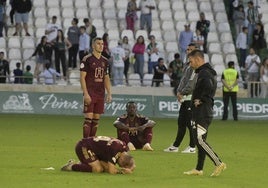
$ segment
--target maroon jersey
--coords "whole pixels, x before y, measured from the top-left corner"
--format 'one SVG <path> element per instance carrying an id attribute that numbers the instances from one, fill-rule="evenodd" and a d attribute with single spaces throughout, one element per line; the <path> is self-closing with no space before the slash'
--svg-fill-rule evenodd
<path id="1" fill-rule="evenodd" d="M 108 65 L 109 67 L 108 61 L 105 57 L 101 56 L 99 59 L 97 58 L 92 54 L 89 55 L 84 57 L 82 61 L 81 60 L 80 71 L 86 72 L 87 74 L 85 78 L 86 80 L 86 84 L 88 92 L 91 97 L 103 97 L 105 96 L 105 92 L 104 81 L 105 76 L 109 74 L 109 70 Z"/>
<path id="2" fill-rule="evenodd" d="M 130 127 L 136 127 L 141 126 L 148 122 L 149 120 L 148 118 L 140 114 L 136 114 L 136 115 L 133 121 L 132 121 L 128 118 L 127 114 L 125 114 L 123 115 L 117 119 L 119 121 Z"/>
<path id="3" fill-rule="evenodd" d="M 121 141 L 118 139 L 105 136 L 98 136 L 94 137 L 91 137 L 82 139 L 78 144 L 86 148 L 89 153 L 91 152 L 94 153 L 98 160 L 100 160 L 106 162 L 110 162 L 114 164 L 116 164 L 116 162 L 120 154 L 120 153 L 129 151 L 128 150 L 128 147 Z"/>

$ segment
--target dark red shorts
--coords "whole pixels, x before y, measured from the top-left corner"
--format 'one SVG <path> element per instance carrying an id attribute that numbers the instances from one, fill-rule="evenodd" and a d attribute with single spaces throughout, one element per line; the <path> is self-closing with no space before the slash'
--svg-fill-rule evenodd
<path id="1" fill-rule="evenodd" d="M 93 98 L 92 96 L 91 100 L 92 100 L 90 104 L 90 105 L 84 103 L 84 107 L 83 112 L 86 113 L 102 114 L 104 113 L 104 98 Z"/>
<path id="2" fill-rule="evenodd" d="M 95 154 L 96 153 L 92 152 L 89 148 L 83 146 L 81 142 L 77 142 L 79 143 L 77 144 L 75 149 L 77 156 L 79 159 L 81 163 L 88 164 L 93 162 L 97 160 L 98 160 L 98 159 Z"/>

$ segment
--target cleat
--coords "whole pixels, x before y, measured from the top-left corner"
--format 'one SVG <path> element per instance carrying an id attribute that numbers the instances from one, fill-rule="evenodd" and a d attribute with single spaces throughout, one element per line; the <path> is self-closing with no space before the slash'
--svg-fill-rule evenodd
<path id="1" fill-rule="evenodd" d="M 201 170 L 192 169 L 192 170 L 185 172 L 182 174 L 189 175 L 196 175 L 199 176 L 197 175 L 202 176 L 203 175 L 203 171 Z"/>
<path id="2" fill-rule="evenodd" d="M 132 151 L 136 150 L 135 146 L 134 146 L 130 141 L 127 145 L 130 151 Z"/>
<path id="3" fill-rule="evenodd" d="M 67 164 L 66 164 L 60 169 L 63 171 L 72 171 L 72 167 L 75 163 L 76 162 L 72 159 L 70 159 Z"/>
<path id="4" fill-rule="evenodd" d="M 224 171 L 227 167 L 225 163 L 221 163 L 218 167 L 217 165 L 214 171 L 211 175 L 212 177 L 215 176 L 219 176 L 220 175 L 222 171 Z"/>
<path id="5" fill-rule="evenodd" d="M 178 147 L 176 147 L 172 145 L 172 146 L 169 147 L 163 150 L 165 152 L 178 152 Z"/>
<path id="6" fill-rule="evenodd" d="M 143 147 L 142 149 L 146 151 L 153 151 L 153 149 L 150 145 L 149 143 L 146 143 Z"/>
<path id="7" fill-rule="evenodd" d="M 195 153 L 196 151 L 195 152 L 196 149 L 189 146 L 187 148 L 181 152 L 182 153 Z"/>

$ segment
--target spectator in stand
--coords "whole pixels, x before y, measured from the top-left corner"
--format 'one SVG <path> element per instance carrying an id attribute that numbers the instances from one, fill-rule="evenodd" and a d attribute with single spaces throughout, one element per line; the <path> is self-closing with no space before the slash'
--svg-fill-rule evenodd
<path id="1" fill-rule="evenodd" d="M 91 49 L 92 40 L 97 36 L 96 27 L 93 25 L 92 24 L 88 18 L 84 18 L 83 22 L 84 22 L 86 29 L 86 33 L 89 35 L 90 39 L 90 47 Z"/>
<path id="2" fill-rule="evenodd" d="M 89 55 L 90 45 L 90 38 L 88 34 L 86 32 L 86 27 L 84 26 L 80 26 L 79 31 L 80 29 L 79 44 L 79 56 L 80 62 L 82 61 L 83 57 L 87 55 L 88 53 Z"/>
<path id="3" fill-rule="evenodd" d="M 134 54 L 135 59 L 134 68 L 134 72 L 139 74 L 140 76 L 140 81 L 142 86 L 143 84 L 143 76 L 144 62 L 145 44 L 144 38 L 141 34 L 137 39 L 136 42 L 133 47 L 132 51 Z"/>
<path id="4" fill-rule="evenodd" d="M 197 46 L 199 50 L 203 51 L 204 47 L 203 49 L 204 41 L 204 37 L 205 36 L 201 35 L 201 33 L 199 29 L 196 29 L 196 32 L 194 36 L 193 37 L 193 43 Z"/>
<path id="5" fill-rule="evenodd" d="M 239 63 L 240 68 L 244 70 L 245 68 L 245 62 L 247 55 L 247 38 L 248 28 L 244 26 L 242 29 L 242 32 L 239 33 L 236 40 L 236 48 L 239 49 L 240 54 Z"/>
<path id="6" fill-rule="evenodd" d="M 53 43 L 55 40 L 57 36 L 57 33 L 59 29 L 63 29 L 62 28 L 58 23 L 57 25 L 57 16 L 53 16 L 52 18 L 52 22 L 47 24 L 46 26 L 45 33 L 46 37 L 47 35 L 47 41 L 49 45 L 50 43 L 48 50 L 48 58 L 50 62 L 51 64 L 52 62 L 52 56 L 54 49 Z"/>
<path id="7" fill-rule="evenodd" d="M 163 58 L 159 58 L 158 60 L 158 64 L 154 66 L 154 73 L 152 83 L 152 88 L 153 86 L 158 87 L 162 84 L 163 84 L 164 80 L 164 73 L 165 75 L 168 71 L 165 65 L 164 60 Z"/>
<path id="8" fill-rule="evenodd" d="M 29 71 L 31 70 L 31 66 L 29 65 L 27 65 L 26 68 L 26 70 L 23 74 L 23 80 L 24 84 L 32 84 L 33 82 L 33 74 Z"/>
<path id="9" fill-rule="evenodd" d="M 126 20 L 127 28 L 128 30 L 132 30 L 133 34 L 135 31 L 135 23 L 138 18 L 136 12 L 136 11 L 140 9 L 137 8 L 136 0 L 129 0 L 128 4 L 127 5 Z"/>
<path id="10" fill-rule="evenodd" d="M 5 14 L 5 10 L 6 0 L 1 1 L 3 0 L 1 0 L 0 3 L 0 37 L 3 37 L 3 33 Z"/>
<path id="11" fill-rule="evenodd" d="M 140 20 L 140 29 L 144 30 L 146 25 L 146 27 L 148 36 L 150 35 L 152 27 L 152 10 L 155 10 L 156 8 L 156 4 L 154 0 L 141 0 L 139 6 L 139 10 L 141 11 Z"/>
<path id="12" fill-rule="evenodd" d="M 10 81 L 10 72 L 9 63 L 4 57 L 4 53 L 2 50 L 0 53 L 0 83 L 6 83 L 6 78 L 8 78 L 9 83 Z"/>
<path id="13" fill-rule="evenodd" d="M 151 74 L 153 73 L 154 67 L 158 64 L 159 54 L 158 45 L 155 40 L 155 36 L 153 35 L 151 35 L 149 36 L 150 42 L 147 46 L 147 52 L 149 57 L 148 64 L 148 73 Z"/>
<path id="14" fill-rule="evenodd" d="M 258 97 L 259 91 L 258 83 L 255 83 L 259 81 L 260 74 L 259 72 L 259 68 L 261 64 L 261 61 L 258 55 L 256 54 L 254 49 L 252 48 L 249 49 L 249 54 L 246 59 L 245 64 L 246 62 L 246 69 L 248 76 L 248 80 L 247 80 L 250 85 L 250 94 L 251 98 L 253 98 Z"/>
<path id="15" fill-rule="evenodd" d="M 13 70 L 14 78 L 15 76 L 14 83 L 16 84 L 23 83 L 23 71 L 21 69 L 21 64 L 22 63 L 18 62 L 16 64 L 16 69 Z"/>
<path id="16" fill-rule="evenodd" d="M 242 33 L 242 29 L 245 23 L 245 14 L 243 5 L 239 5 L 237 9 L 234 11 L 233 18 L 232 17 L 235 27 L 236 32 L 237 36 L 241 31 Z"/>
<path id="17" fill-rule="evenodd" d="M 129 43 L 128 38 L 129 37 L 125 36 L 123 38 L 123 42 L 122 46 L 125 52 L 124 68 L 124 73 L 125 77 L 126 85 L 129 85 L 128 78 L 128 73 L 130 64 L 130 60 L 131 46 Z"/>
<path id="18" fill-rule="evenodd" d="M 206 13 L 202 12 L 200 14 L 200 19 L 198 22 L 197 20 L 196 29 L 199 29 L 201 33 L 201 35 L 205 36 L 204 37 L 203 52 L 206 53 L 207 53 L 207 39 L 209 31 L 210 23 L 209 19 L 208 21 L 207 19 L 206 21 L 205 14 Z"/>
<path id="19" fill-rule="evenodd" d="M 116 86 L 122 86 L 123 84 L 124 68 L 125 52 L 122 46 L 122 42 L 120 39 L 117 46 L 111 49 L 112 68 L 113 81 L 113 85 Z"/>
<path id="20" fill-rule="evenodd" d="M 15 13 L 14 4 L 14 0 L 10 0 L 9 3 L 11 7 L 10 14 L 9 12 L 10 21 L 11 25 L 14 25 L 14 17 Z"/>
<path id="21" fill-rule="evenodd" d="M 257 22 L 256 27 L 253 33 L 253 37 L 252 48 L 254 48 L 255 49 L 257 54 L 261 54 L 261 50 L 267 48 L 267 46 L 265 38 L 265 32 L 263 26 L 263 24 L 262 23 L 258 23 Z"/>
<path id="22" fill-rule="evenodd" d="M 174 56 L 174 60 L 170 62 L 168 69 L 169 75 L 171 79 L 170 85 L 174 88 L 173 90 L 175 97 L 177 94 L 177 88 L 179 84 L 183 74 L 183 61 L 181 61 L 180 56 L 180 54 L 179 53 L 175 53 Z"/>
<path id="23" fill-rule="evenodd" d="M 178 45 L 179 47 L 181 60 L 184 61 L 184 60 L 186 56 L 186 50 L 188 46 L 193 40 L 193 33 L 190 28 L 190 24 L 188 23 L 184 25 L 185 29 L 184 31 L 181 31 L 178 39 Z"/>
<path id="24" fill-rule="evenodd" d="M 72 22 L 72 26 L 68 28 L 67 37 L 71 44 L 71 46 L 68 51 L 68 55 L 69 61 L 68 59 L 69 65 L 69 66 L 67 67 L 75 69 L 77 66 L 77 57 L 79 46 L 79 39 L 80 33 L 78 25 L 78 20 L 77 18 L 73 18 Z"/>
<path id="25" fill-rule="evenodd" d="M 50 58 L 51 58 L 50 53 L 51 45 L 47 42 L 47 38 L 46 36 L 42 36 L 40 43 L 37 46 L 34 52 L 31 57 L 38 55 L 37 56 L 36 64 L 34 72 L 34 77 L 38 78 L 37 79 L 38 84 L 39 82 L 38 76 L 40 73 L 40 69 L 41 67 L 43 71 L 45 69 L 45 65 Z"/>
<path id="26" fill-rule="evenodd" d="M 62 30 L 58 30 L 58 31 L 54 46 L 55 46 L 55 67 L 57 72 L 60 73 L 61 73 L 60 68 L 60 64 L 61 64 L 64 80 L 67 80 L 66 60 L 66 49 L 69 49 L 72 45 L 68 39 L 64 37 L 64 34 Z"/>
<path id="27" fill-rule="evenodd" d="M 108 59 L 110 59 L 111 55 L 111 53 L 109 49 L 109 37 L 108 33 L 104 33 L 102 37 L 102 39 L 104 43 L 102 55 Z"/>
<path id="28" fill-rule="evenodd" d="M 51 68 L 51 63 L 47 62 L 45 65 L 45 70 L 39 74 L 39 77 L 43 77 L 44 79 L 44 83 L 47 85 L 52 85 L 56 83 L 56 77 L 60 77 L 60 73 L 58 73 L 55 69 Z"/>
<path id="29" fill-rule="evenodd" d="M 25 31 L 25 35 L 27 36 L 31 36 L 30 35 L 28 31 L 28 27 L 29 13 L 30 12 L 32 8 L 32 4 L 31 0 L 14 0 L 13 2 L 15 13 L 15 17 L 16 27 L 15 34 L 14 32 L 13 36 L 17 36 L 21 31 L 21 23 L 23 23 L 23 27 Z"/>
<path id="30" fill-rule="evenodd" d="M 262 83 L 261 88 L 261 92 L 260 97 L 263 98 L 267 98 L 268 96 L 268 59 L 267 57 L 263 60 L 263 64 L 261 65 L 260 72 L 260 81 L 262 82 L 261 85 Z"/>

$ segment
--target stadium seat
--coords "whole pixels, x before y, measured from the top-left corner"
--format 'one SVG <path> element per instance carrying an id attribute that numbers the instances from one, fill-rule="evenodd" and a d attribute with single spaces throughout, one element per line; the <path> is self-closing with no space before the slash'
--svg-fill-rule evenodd
<path id="1" fill-rule="evenodd" d="M 45 27 L 48 22 L 47 18 L 45 17 L 36 17 L 34 22 L 34 26 L 37 28 L 41 27 Z"/>
<path id="2" fill-rule="evenodd" d="M 26 37 L 22 39 L 22 48 L 25 48 L 23 49 L 28 48 L 33 48 L 31 49 L 35 48 L 35 42 L 33 38 L 29 37 Z"/>
<path id="3" fill-rule="evenodd" d="M 98 8 L 99 9 L 91 9 L 90 14 L 90 18 L 93 19 L 103 19 L 102 12 L 102 10 Z"/>
<path id="4" fill-rule="evenodd" d="M 45 28 L 44 27 L 42 28 L 37 28 L 35 32 L 35 36 L 38 38 L 40 38 L 45 35 Z"/>
<path id="5" fill-rule="evenodd" d="M 225 10 L 225 6 L 223 1 L 218 1 L 220 2 L 214 2 L 213 4 L 213 8 L 214 12 L 224 12 Z"/>
<path id="6" fill-rule="evenodd" d="M 74 4 L 76 8 L 87 8 L 88 6 L 87 5 L 87 1 L 85 0 L 74 0 Z M 99 6 L 98 8 L 100 8 Z"/>
<path id="7" fill-rule="evenodd" d="M 158 6 L 158 10 L 162 10 L 160 11 L 165 10 L 169 10 L 167 11 L 171 12 L 170 9 L 170 2 L 168 1 L 159 1 Z"/>
<path id="8" fill-rule="evenodd" d="M 32 0 L 33 6 L 33 7 L 37 8 L 35 7 L 40 7 L 44 8 L 46 6 L 45 3 L 47 1 L 41 0 L 34 0 L 33 2 Z"/>
<path id="9" fill-rule="evenodd" d="M 177 42 L 173 42 L 171 41 L 166 43 L 166 47 L 165 48 L 167 52 L 171 52 L 178 53 L 179 52 L 178 47 L 178 43 Z M 173 57 L 172 58 L 173 60 Z"/>
<path id="10" fill-rule="evenodd" d="M 114 9 L 106 9 L 104 10 L 104 14 L 103 14 L 105 19 L 108 19 L 106 20 L 111 19 L 116 19 L 116 10 Z"/>
<path id="11" fill-rule="evenodd" d="M 118 19 L 123 19 L 125 22 L 125 18 L 126 10 L 121 9 L 119 10 L 117 15 Z"/>
<path id="12" fill-rule="evenodd" d="M 80 86 L 80 72 L 75 70 L 70 70 L 69 80 L 71 84 L 72 85 L 76 85 Z"/>
<path id="13" fill-rule="evenodd" d="M 204 1 L 200 2 L 199 6 L 199 10 L 202 12 L 207 12 L 205 13 L 210 12 L 212 11 L 211 3 L 208 1 Z"/>
<path id="14" fill-rule="evenodd" d="M 122 9 L 126 10 L 127 6 L 127 2 L 124 0 L 117 0 L 116 2 L 116 6 L 118 10 L 122 10 Z"/>
<path id="15" fill-rule="evenodd" d="M 65 18 L 74 18 L 74 12 L 75 12 L 73 8 L 74 7 L 64 7 L 66 8 L 62 8 L 62 17 Z"/>
<path id="16" fill-rule="evenodd" d="M 114 40 L 118 41 L 119 37 L 119 33 L 118 29 L 109 29 L 107 33 L 108 33 L 109 37 L 110 40 Z"/>
<path id="17" fill-rule="evenodd" d="M 170 30 L 174 30 L 174 22 L 169 20 L 165 20 L 164 22 L 163 20 L 161 27 L 163 28 L 161 29 L 165 31 Z"/>
<path id="18" fill-rule="evenodd" d="M 176 24 L 176 30 L 179 31 L 179 32 L 184 30 L 185 29 L 184 26 L 186 23 L 186 21 L 184 20 L 180 21 L 179 20 Z"/>
<path id="19" fill-rule="evenodd" d="M 115 9 L 115 1 L 113 0 L 103 0 L 102 5 L 103 8 L 106 9 Z"/>
<path id="20" fill-rule="evenodd" d="M 152 20 L 154 20 L 158 19 L 158 11 L 157 10 L 153 10 L 151 11 L 152 15 Z"/>
<path id="21" fill-rule="evenodd" d="M 47 5 L 48 9 L 50 7 L 57 7 L 58 9 L 60 2 L 60 0 L 55 0 L 51 1 L 53 0 L 49 0 L 47 1 Z M 69 1 L 70 1 L 71 0 L 69 0 Z"/>
<path id="22" fill-rule="evenodd" d="M 106 29 L 118 29 L 118 23 L 116 19 L 110 19 L 106 20 L 106 21 L 105 25 Z"/>
<path id="23" fill-rule="evenodd" d="M 94 19 L 93 18 L 92 23 L 96 28 L 98 32 L 99 29 L 104 29 L 104 24 L 103 19 Z"/>
<path id="24" fill-rule="evenodd" d="M 73 0 L 61 0 L 61 4 L 62 8 L 73 8 L 74 4 L 73 5 Z"/>
<path id="25" fill-rule="evenodd" d="M 153 74 L 145 73 L 143 78 L 143 82 L 144 86 L 151 86 L 152 84 L 152 82 Z"/>
<path id="26" fill-rule="evenodd" d="M 173 1 L 172 4 L 172 6 L 171 6 L 174 11 L 179 11 L 184 10 L 184 2 L 182 1 Z"/>
<path id="27" fill-rule="evenodd" d="M 221 22 L 223 23 L 219 23 L 217 28 L 219 32 L 230 32 L 230 26 L 228 22 Z"/>
<path id="28" fill-rule="evenodd" d="M 223 57 L 221 54 L 212 54 L 210 61 L 211 64 L 214 65 L 223 64 L 224 66 L 224 62 Z"/>
<path id="29" fill-rule="evenodd" d="M 189 11 L 187 15 L 187 17 L 190 23 L 191 22 L 197 22 L 199 19 L 199 12 L 195 10 L 196 11 Z"/>
<path id="30" fill-rule="evenodd" d="M 177 36 L 177 32 L 176 34 L 175 30 L 168 30 L 164 32 L 164 36 L 163 37 L 166 42 L 176 41 Z"/>
<path id="31" fill-rule="evenodd" d="M 216 14 L 215 18 L 216 22 L 228 22 L 228 20 L 226 12 L 216 12 Z"/>
<path id="32" fill-rule="evenodd" d="M 216 32 L 209 32 L 207 40 L 207 42 L 211 43 L 209 42 L 219 42 L 218 33 Z"/>
<path id="33" fill-rule="evenodd" d="M 56 16 L 57 16 L 59 20 L 60 15 L 60 11 L 58 7 L 57 8 L 55 7 L 51 7 L 49 8 L 48 9 L 48 17 L 50 17 L 50 18 L 55 15 Z"/>
<path id="34" fill-rule="evenodd" d="M 224 32 L 222 33 L 221 33 L 220 37 L 220 41 L 223 43 L 229 42 L 233 42 L 232 34 L 229 32 Z"/>
<path id="35" fill-rule="evenodd" d="M 150 36 L 151 35 L 155 36 L 156 41 L 162 40 L 162 35 L 160 30 L 153 30 L 150 32 Z"/>
<path id="36" fill-rule="evenodd" d="M 221 76 L 223 71 L 225 70 L 225 68 L 224 64 L 217 64 L 213 67 L 217 73 L 218 76 Z"/>
<path id="37" fill-rule="evenodd" d="M 122 40 L 124 36 L 127 36 L 129 40 L 133 40 L 132 41 L 134 40 L 134 35 L 132 31 L 133 30 L 123 30 L 121 33 L 121 38 Z"/>
<path id="38" fill-rule="evenodd" d="M 94 9 L 99 9 L 100 11 L 100 5 L 101 1 L 95 0 L 90 0 L 89 3 L 89 7 L 91 10 L 92 11 Z"/>
<path id="39" fill-rule="evenodd" d="M 162 21 L 165 20 L 171 20 L 172 18 L 172 12 L 169 10 L 162 10 L 160 13 L 160 18 Z"/>
<path id="40" fill-rule="evenodd" d="M 187 12 L 191 11 L 195 11 L 198 12 L 195 10 L 199 10 L 198 9 L 196 1 L 187 1 L 184 3 L 186 3 L 185 7 Z"/>
<path id="41" fill-rule="evenodd" d="M 212 42 L 211 44 L 210 42 L 208 49 L 209 53 L 221 53 L 221 47 L 220 43 L 216 42 Z"/>
<path id="42" fill-rule="evenodd" d="M 20 48 L 21 46 L 20 42 L 20 38 L 18 37 L 12 37 L 8 38 L 8 48 Z"/>
<path id="43" fill-rule="evenodd" d="M 234 44 L 230 42 L 228 43 L 224 43 L 223 46 L 223 53 L 227 54 L 230 53 L 236 53 Z"/>
<path id="44" fill-rule="evenodd" d="M 6 41 L 4 37 L 1 37 L 0 40 L 0 49 L 5 48 L 6 48 Z"/>
<path id="45" fill-rule="evenodd" d="M 147 31 L 145 30 L 137 30 L 135 34 L 135 39 L 139 38 L 137 37 L 141 35 L 143 36 L 146 41 L 148 37 Z"/>
<path id="46" fill-rule="evenodd" d="M 21 58 L 21 52 L 19 48 L 11 48 L 10 50 L 9 48 L 8 57 L 9 59 L 14 60 L 20 60 Z"/>
<path id="47" fill-rule="evenodd" d="M 34 17 L 39 18 L 39 17 L 42 18 L 46 18 L 47 17 L 46 14 L 46 9 L 45 9 L 42 7 L 36 7 L 33 11 L 33 13 Z"/>
<path id="48" fill-rule="evenodd" d="M 87 18 L 88 18 L 89 14 L 88 16 L 88 10 L 89 9 L 80 7 L 79 10 L 76 11 L 76 18 L 80 19 Z"/>
<path id="49" fill-rule="evenodd" d="M 185 21 L 186 19 L 186 12 L 185 14 L 184 10 L 179 10 L 181 11 L 174 11 L 174 15 L 173 16 L 175 21 Z"/>
<path id="50" fill-rule="evenodd" d="M 163 77 L 164 80 L 163 85 L 166 86 L 170 86 L 170 79 L 169 75 L 165 74 L 164 75 L 164 79 Z"/>
<path id="51" fill-rule="evenodd" d="M 129 79 L 128 77 L 129 81 L 129 84 L 132 86 L 140 86 L 141 85 L 140 78 L 139 74 L 135 73 L 131 73 L 130 75 L 129 73 Z"/>
<path id="52" fill-rule="evenodd" d="M 115 39 L 112 39 L 112 40 L 111 39 L 109 40 L 109 49 L 111 49 L 117 46 L 118 46 L 118 40 Z M 110 38 L 110 37 L 109 37 Z"/>
<path id="53" fill-rule="evenodd" d="M 161 30 L 160 27 L 160 21 L 158 20 L 152 20 L 152 29 L 155 30 Z"/>
<path id="54" fill-rule="evenodd" d="M 236 54 L 226 54 L 225 59 L 225 64 L 226 64 L 230 61 L 234 61 L 236 65 L 237 63 L 238 65 L 238 59 Z"/>
<path id="55" fill-rule="evenodd" d="M 30 48 L 28 49 L 24 49 L 23 52 L 22 57 L 23 55 L 23 60 L 28 60 L 30 57 L 31 59 L 31 57 L 35 50 L 34 48 Z"/>
<path id="56" fill-rule="evenodd" d="M 71 23 L 73 19 L 74 18 L 64 18 L 63 23 L 63 28 L 65 28 L 65 31 L 68 31 L 68 29 L 71 25 Z"/>

